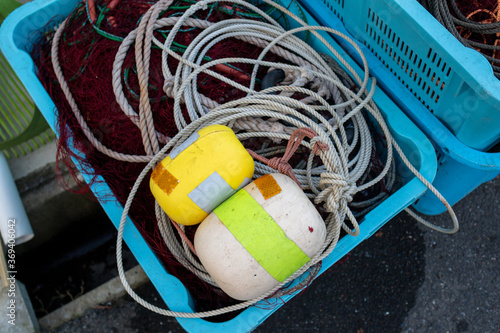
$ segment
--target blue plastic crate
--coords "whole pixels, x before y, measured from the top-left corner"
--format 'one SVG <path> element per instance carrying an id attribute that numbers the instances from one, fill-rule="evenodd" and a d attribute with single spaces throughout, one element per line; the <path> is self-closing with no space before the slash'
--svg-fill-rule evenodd
<path id="1" fill-rule="evenodd" d="M 382 63 L 425 107 L 429 111 L 442 121 L 459 140 L 468 146 L 477 150 L 486 151 L 500 141 L 500 80 L 496 79 L 488 62 L 480 53 L 464 46 L 415 0 L 361 0 L 355 1 L 333 0 L 317 0 L 301 1 L 322 24 L 331 26 L 331 13 L 342 21 L 351 35 L 367 46 Z"/>
<path id="2" fill-rule="evenodd" d="M 33 62 L 29 54 L 30 42 L 51 19 L 55 24 L 69 14 L 76 4 L 78 0 L 38 0 L 21 7 L 9 16 L 0 29 L 0 46 L 35 102 L 52 127 L 55 128 L 56 120 L 54 114 L 55 105 L 36 76 Z M 369 237 L 394 216 L 412 203 L 425 192 L 426 188 L 405 166 L 398 162 L 397 171 L 402 183 L 400 188 L 366 216 L 360 223 L 360 236 L 346 236 L 341 239 L 333 252 L 323 262 L 321 274 L 364 240 Z M 385 117 L 389 127 L 402 149 L 422 175 L 430 181 L 434 179 L 437 168 L 437 159 L 431 143 L 426 137 L 381 90 L 377 89 L 374 99 Z M 146 273 L 169 308 L 174 311 L 194 312 L 194 307 L 191 296 L 179 280 L 167 272 L 129 219 L 125 227 L 124 240 Z M 216 323 L 201 319 L 178 319 L 179 323 L 189 332 L 242 332 L 251 331 L 293 296 L 285 296 L 270 309 L 269 305 L 249 307 L 229 321 Z M 105 201 L 101 203 L 114 225 L 118 227 L 123 208 L 114 202 Z M 361 74 L 361 68 L 329 37 L 331 43 L 356 71 Z M 98 197 L 100 193 L 110 193 L 109 187 L 104 182 L 91 187 Z M 308 13 L 304 13 L 310 25 L 316 24 Z M 288 5 L 290 1 L 281 1 Z M 54 15 L 58 15 L 58 19 L 53 19 Z M 311 43 L 317 43 L 312 38 Z M 89 176 L 83 175 L 88 180 Z"/>
<path id="3" fill-rule="evenodd" d="M 473 148 L 486 148 L 497 141 L 500 134 L 500 81 L 494 77 L 491 67 L 481 54 L 462 45 L 419 4 L 412 0 L 366 0 L 345 2 L 341 0 L 300 0 L 304 7 L 322 24 L 339 30 L 355 38 L 368 60 L 372 76 L 378 79 L 378 84 L 424 132 L 432 140 L 438 155 L 438 171 L 433 184 L 452 205 L 459 201 L 478 186 L 492 179 L 500 173 L 500 153 L 482 152 Z M 429 190 L 415 205 L 416 209 L 425 214 L 433 215 L 445 212 L 445 207 Z M 352 47 L 341 40 L 337 40 L 359 64 L 360 60 Z"/>

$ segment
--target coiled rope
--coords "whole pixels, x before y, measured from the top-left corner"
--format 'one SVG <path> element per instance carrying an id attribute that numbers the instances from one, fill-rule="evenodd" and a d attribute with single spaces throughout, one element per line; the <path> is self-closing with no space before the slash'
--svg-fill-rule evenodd
<path id="1" fill-rule="evenodd" d="M 500 33 L 500 2 L 499 0 L 495 12 L 485 9 L 479 9 L 465 16 L 459 8 L 455 0 L 419 0 L 442 25 L 447 29 L 463 44 L 468 47 L 473 48 L 481 52 L 489 60 L 492 65 L 493 70 L 496 77 L 500 79 L 500 59 L 495 57 L 496 52 L 500 52 L 500 40 L 498 37 Z M 494 44 L 482 43 L 469 39 L 473 34 L 488 35 L 495 35 L 496 40 Z M 491 18 L 481 22 L 477 22 L 471 19 L 478 14 L 486 14 Z M 483 51 L 493 51 L 493 56 L 488 55 Z"/>
<path id="2" fill-rule="evenodd" d="M 355 194 L 372 187 L 386 178 L 387 186 L 393 186 L 395 175 L 393 148 L 413 173 L 445 204 L 453 220 L 453 228 L 447 229 L 426 224 L 446 234 L 458 231 L 458 222 L 452 208 L 430 183 L 423 178 L 407 159 L 392 136 L 380 112 L 372 99 L 376 86 L 375 78 L 370 82 L 368 65 L 361 51 L 353 41 L 341 33 L 330 28 L 308 25 L 284 7 L 269 0 L 264 1 L 295 20 L 301 26 L 287 32 L 272 18 L 258 8 L 242 0 L 205 0 L 192 5 L 181 17 L 157 18 L 173 1 L 161 0 L 150 8 L 141 20 L 139 26 L 124 39 L 116 55 L 112 79 L 116 98 L 123 111 L 139 128 L 147 155 L 141 156 L 120 154 L 107 148 L 95 138 L 82 117 L 71 95 L 58 62 L 58 45 L 65 23 L 57 30 L 52 47 L 52 58 L 54 69 L 65 94 L 85 134 L 97 149 L 112 158 L 130 162 L 148 162 L 136 180 L 125 205 L 118 230 L 117 245 L 117 262 L 120 279 L 131 297 L 150 310 L 163 315 L 188 318 L 208 317 L 242 309 L 273 295 L 287 284 L 311 269 L 317 271 L 317 265 L 333 251 L 339 239 L 341 227 L 352 236 L 360 233 L 356 218 L 348 206 Z M 292 171 L 299 183 L 316 205 L 322 205 L 329 214 L 325 221 L 327 228 L 326 240 L 319 252 L 306 264 L 281 284 L 258 298 L 216 310 L 195 313 L 177 312 L 157 307 L 143 300 L 130 287 L 126 280 L 122 262 L 122 242 L 124 229 L 129 210 L 140 185 L 150 170 L 172 149 L 183 143 L 191 134 L 211 124 L 223 124 L 233 128 L 241 141 L 257 138 L 268 138 L 275 141 L 288 140 L 297 129 L 305 128 L 316 135 L 308 141 L 301 141 L 300 146 L 310 151 L 307 162 Z M 166 95 L 174 99 L 174 118 L 179 131 L 173 138 L 162 137 L 155 129 L 147 90 L 150 52 L 152 43 L 163 50 L 164 91 Z M 155 210 L 161 235 L 169 249 L 178 261 L 208 284 L 216 285 L 197 259 L 194 251 L 186 239 L 177 240 L 176 232 L 182 234 L 184 226 L 175 225 L 156 203 Z M 258 59 L 233 58 L 219 59 L 202 64 L 203 55 L 220 40 L 234 37 L 263 48 Z M 190 17 L 197 11 L 206 9 L 207 5 L 215 2 L 226 2 L 238 5 L 260 15 L 266 22 L 245 19 L 229 20 L 211 23 Z M 141 103 L 137 114 L 125 99 L 120 75 L 124 57 L 133 43 L 141 92 Z M 197 78 L 200 73 L 208 74 L 246 93 L 246 97 L 220 105 L 197 91 Z M 345 39 L 354 46 L 363 59 L 364 77 L 360 78 L 352 68 L 328 43 L 317 31 L 325 31 Z M 372 179 L 365 177 L 373 151 L 374 141 L 367 122 L 365 112 L 369 114 L 387 145 L 387 151 L 381 172 Z M 248 88 L 211 70 L 213 66 L 228 63 L 245 63 L 254 65 Z M 255 91 L 256 74 L 260 65 L 286 72 L 286 84 Z M 188 26 L 204 29 L 181 56 L 170 48 L 179 28 Z M 314 35 L 331 53 L 333 58 L 346 69 L 341 70 L 295 35 L 304 31 Z M 155 30 L 166 26 L 172 27 L 166 40 L 162 43 L 152 34 Z M 263 61 L 266 52 L 272 52 L 287 60 L 291 64 Z M 275 171 L 270 167 L 256 161 L 256 176 Z M 180 61 L 175 74 L 171 73 L 167 65 L 168 56 Z M 275 148 L 262 147 L 257 153 L 263 155 L 277 153 Z M 347 124 L 353 125 L 352 139 L 348 141 Z M 357 92 L 351 91 L 352 81 L 358 86 Z M 314 161 L 317 154 L 321 160 L 321 166 Z M 291 97 L 297 94 L 305 96 L 300 100 Z M 376 202 L 372 199 L 363 205 L 370 206 Z M 181 104 L 185 107 L 188 120 L 182 111 Z"/>

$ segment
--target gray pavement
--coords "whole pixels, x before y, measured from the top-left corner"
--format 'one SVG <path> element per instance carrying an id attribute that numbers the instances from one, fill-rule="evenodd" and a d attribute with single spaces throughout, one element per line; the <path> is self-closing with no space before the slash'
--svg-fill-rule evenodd
<path id="1" fill-rule="evenodd" d="M 499 262 L 500 244 L 498 239 L 500 227 L 500 178 L 481 187 L 456 208 L 462 223 L 460 232 L 453 236 L 442 236 L 435 232 L 426 231 L 424 235 L 425 247 L 425 279 L 418 291 L 416 303 L 404 321 L 403 329 L 407 332 L 500 332 L 500 266 Z"/>
<path id="2" fill-rule="evenodd" d="M 373 236 L 353 250 L 345 261 L 332 267 L 301 294 L 282 307 L 254 331 L 259 332 L 482 332 L 500 332 L 500 268 L 498 264 L 499 246 L 498 240 L 500 217 L 500 177 L 481 186 L 454 207 L 461 224 L 461 230 L 455 235 L 443 235 L 419 225 L 402 212 Z M 130 297 L 125 296 L 117 300 L 106 303 L 87 311 L 83 316 L 55 329 L 53 333 L 80 332 L 184 332 L 174 319 L 163 317 L 150 312 L 134 302 Z M 161 301 L 150 283 L 138 289 L 139 294 L 149 300 L 161 305 Z M 430 219 L 436 223 L 449 226 L 449 217 L 445 214 Z"/>

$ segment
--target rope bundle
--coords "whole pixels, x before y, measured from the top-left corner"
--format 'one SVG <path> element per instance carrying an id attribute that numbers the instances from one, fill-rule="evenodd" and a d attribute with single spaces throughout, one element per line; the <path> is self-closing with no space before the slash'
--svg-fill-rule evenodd
<path id="1" fill-rule="evenodd" d="M 476 49 L 480 52 L 490 61 L 496 77 L 500 78 L 500 58 L 498 52 L 500 52 L 500 1 L 496 0 L 481 1 L 457 0 L 419 0 L 431 13 L 442 24 L 463 44 L 468 47 Z"/>
<path id="2" fill-rule="evenodd" d="M 317 271 L 317 264 L 331 253 L 339 240 L 341 229 L 354 236 L 359 234 L 359 226 L 353 208 L 360 208 L 358 214 L 377 205 L 387 194 L 382 192 L 371 198 L 352 202 L 357 195 L 382 183 L 389 192 L 395 184 L 393 147 L 404 162 L 446 205 L 452 215 L 454 228 L 439 230 L 453 234 L 459 227 L 451 208 L 433 187 L 412 167 L 391 135 L 383 117 L 372 99 L 376 86 L 374 78 L 370 83 L 368 66 L 358 46 L 346 36 L 330 28 L 310 26 L 286 9 L 270 0 L 262 1 L 297 21 L 299 27 L 287 31 L 278 22 L 256 6 L 241 0 L 204 0 L 192 5 L 181 16 L 161 17 L 174 1 L 160 0 L 147 11 L 136 28 L 124 38 L 116 54 L 112 74 L 113 89 L 121 111 L 139 128 L 145 155 L 126 154 L 110 149 L 97 139 L 82 117 L 59 64 L 58 48 L 65 23 L 57 31 L 52 44 L 52 60 L 55 73 L 74 114 L 88 139 L 97 150 L 113 159 L 134 163 L 148 162 L 135 181 L 125 205 L 118 232 L 117 247 L 118 272 L 126 290 L 135 300 L 152 311 L 169 316 L 195 318 L 213 316 L 245 308 L 276 293 L 288 283 L 308 271 Z M 280 154 L 286 154 L 274 164 L 256 162 L 256 176 L 274 172 L 272 165 L 292 173 L 305 192 L 326 214 L 327 238 L 321 249 L 311 260 L 279 286 L 256 299 L 220 309 L 196 313 L 179 313 L 159 308 L 144 301 L 132 290 L 125 279 L 121 254 L 123 233 L 126 219 L 139 187 L 152 168 L 171 150 L 182 144 L 191 134 L 211 124 L 222 124 L 231 127 L 246 147 L 258 141 L 255 153 L 264 157 L 261 161 L 268 162 Z M 174 100 L 173 115 L 178 132 L 173 138 L 160 133 L 155 123 L 149 96 L 150 55 L 152 47 L 160 48 L 162 52 L 163 91 L 167 97 Z M 169 250 L 180 263 L 208 284 L 217 286 L 199 262 L 189 241 L 184 235 L 184 227 L 171 222 L 156 202 L 155 212 L 160 232 Z M 239 39 L 263 49 L 257 58 L 225 58 L 207 61 L 206 54 L 214 45 L 228 38 Z M 242 18 L 211 22 L 193 17 L 196 12 L 205 10 L 215 2 L 235 5 L 259 16 L 262 20 Z M 365 76 L 361 77 L 324 39 L 317 31 L 329 32 L 349 41 L 362 56 Z M 209 75 L 246 94 L 243 98 L 221 103 L 199 92 L 200 75 Z M 140 90 L 140 102 L 137 113 L 124 94 L 123 63 L 133 44 Z M 285 78 L 281 84 L 260 91 L 256 90 L 257 73 L 261 67 L 284 72 Z M 218 65 L 250 64 L 253 68 L 246 85 L 215 70 Z M 181 54 L 175 51 L 174 43 L 178 32 L 185 27 L 203 29 Z M 331 52 L 333 59 L 319 53 L 294 34 L 309 32 Z M 305 158 L 288 167 L 283 165 L 291 159 L 282 141 L 289 141 L 296 151 L 300 149 Z M 264 60 L 267 53 L 273 53 L 282 58 L 283 62 L 272 62 Z M 377 152 L 377 135 L 385 143 L 385 153 Z M 173 74 L 168 64 L 173 57 L 179 64 Z M 169 33 L 162 41 L 155 32 L 168 29 Z M 374 160 L 381 163 L 378 170 L 373 170 Z M 300 130 L 307 135 L 296 135 Z M 358 87 L 352 91 L 353 83 Z"/>

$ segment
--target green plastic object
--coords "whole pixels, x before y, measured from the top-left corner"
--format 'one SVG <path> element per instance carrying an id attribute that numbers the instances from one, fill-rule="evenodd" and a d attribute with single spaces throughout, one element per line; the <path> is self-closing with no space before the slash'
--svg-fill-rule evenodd
<path id="1" fill-rule="evenodd" d="M 0 3 L 0 20 L 3 21 L 7 16 L 9 14 L 15 9 L 22 5 L 21 3 L 15 0 L 1 0 Z"/>
<path id="2" fill-rule="evenodd" d="M 3 151 L 8 158 L 24 155 L 33 150 L 50 141 L 54 138 L 54 134 L 49 128 L 49 126 L 32 100 L 22 84 L 1 52 L 0 53 L 0 151 Z M 7 16 L 7 15 L 22 4 L 14 0 L 0 0 L 0 24 Z"/>

